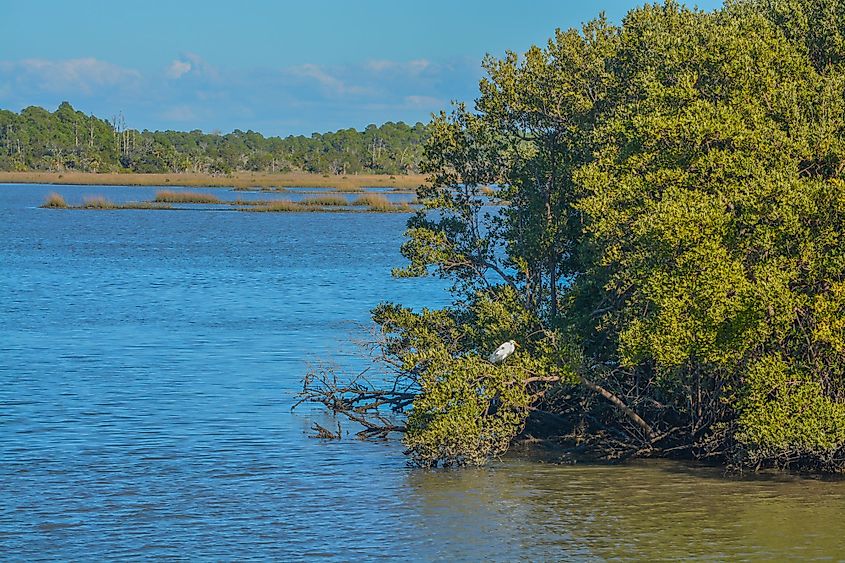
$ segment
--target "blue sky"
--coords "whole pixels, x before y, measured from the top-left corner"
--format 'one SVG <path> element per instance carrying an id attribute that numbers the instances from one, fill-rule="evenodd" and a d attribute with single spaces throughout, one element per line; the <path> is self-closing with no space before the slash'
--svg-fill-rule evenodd
<path id="1" fill-rule="evenodd" d="M 0 28 L 0 107 L 17 111 L 32 104 L 54 109 L 64 99 L 85 112 L 108 118 L 122 111 L 129 126 L 143 129 L 214 130 L 251 129 L 272 135 L 307 134 L 388 121 L 426 121 L 431 113 L 447 107 L 451 100 L 471 101 L 476 95 L 482 57 L 487 53 L 500 56 L 507 50 L 523 51 L 531 45 L 545 42 L 555 29 L 577 26 L 604 10 L 612 21 L 619 21 L 628 9 L 642 3 L 631 0 L 610 0 L 591 2 L 466 0 L 390 1 L 380 0 L 240 1 L 150 0 L 135 3 L 98 0 L 8 2 Z M 717 8 L 721 1 L 703 0 L 696 4 L 703 9 Z"/>

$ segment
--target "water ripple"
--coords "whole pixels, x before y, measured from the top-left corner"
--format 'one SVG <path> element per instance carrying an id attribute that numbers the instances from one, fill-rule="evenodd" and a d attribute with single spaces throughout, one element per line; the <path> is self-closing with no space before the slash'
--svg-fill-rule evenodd
<path id="1" fill-rule="evenodd" d="M 728 480 L 717 470 L 664 463 L 618 467 L 553 465 L 515 457 L 483 469 L 454 472 L 408 470 L 397 443 L 319 442 L 306 437 L 313 420 L 325 421 L 323 413 L 307 407 L 292 415 L 289 408 L 308 361 L 331 359 L 350 369 L 363 361 L 350 340 L 365 335 L 354 323 L 366 323 L 369 309 L 384 298 L 418 306 L 444 303 L 443 285 L 435 280 L 393 280 L 388 273 L 398 263 L 404 217 L 392 215 L 105 212 L 51 212 L 35 208 L 54 186 L 0 187 L 0 445 L 0 549 L 4 560 L 87 560 L 152 558 L 296 560 L 417 559 L 431 560 L 778 559 L 845 555 L 841 519 L 845 498 L 842 482 L 813 480 Z M 96 188 L 116 200 L 147 199 L 155 188 Z M 59 190 L 72 202 L 93 189 L 64 187 Z"/>

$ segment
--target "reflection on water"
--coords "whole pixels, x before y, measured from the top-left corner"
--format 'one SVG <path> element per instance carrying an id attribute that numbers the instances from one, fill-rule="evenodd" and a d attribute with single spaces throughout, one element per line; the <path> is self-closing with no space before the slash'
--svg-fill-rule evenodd
<path id="1" fill-rule="evenodd" d="M 475 552 L 491 558 L 547 559 L 552 555 L 589 559 L 675 559 L 680 558 L 777 560 L 787 558 L 810 559 L 845 555 L 845 526 L 840 519 L 845 509 L 845 483 L 801 478 L 729 478 L 716 468 L 698 468 L 667 461 L 647 461 L 624 465 L 558 465 L 512 460 L 484 469 L 455 472 L 414 472 L 408 477 L 413 493 L 409 498 L 431 537 L 432 545 L 447 545 L 470 558 Z"/>
<path id="2" fill-rule="evenodd" d="M 422 471 L 407 469 L 397 443 L 319 442 L 306 437 L 313 419 L 326 423 L 319 410 L 288 411 L 308 360 L 331 359 L 352 369 L 363 364 L 349 338 L 361 337 L 368 310 L 383 298 L 419 306 L 443 303 L 443 286 L 435 280 L 393 280 L 388 273 L 396 264 L 405 216 L 358 214 L 254 214 L 194 212 L 62 212 L 36 209 L 51 186 L 0 187 L 0 512 L 0 549 L 4 560 L 50 557 L 75 560 L 151 557 L 210 559 L 386 558 L 460 560 L 534 560 L 640 558 L 775 559 L 845 556 L 841 520 L 845 482 L 796 478 L 725 478 L 719 470 L 656 461 L 623 466 L 557 465 L 514 456 L 485 468 L 462 471 Z M 116 201 L 148 198 L 155 188 L 62 187 L 68 201 L 103 192 Z"/>

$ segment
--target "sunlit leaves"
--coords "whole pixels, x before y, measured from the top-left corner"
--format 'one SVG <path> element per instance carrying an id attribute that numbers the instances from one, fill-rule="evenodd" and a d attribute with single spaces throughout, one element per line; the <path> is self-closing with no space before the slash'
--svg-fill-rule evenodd
<path id="1" fill-rule="evenodd" d="M 600 18 L 578 30 L 560 31 L 545 46 L 483 62 L 487 71 L 474 112 L 462 106 L 435 119 L 423 164 L 432 181 L 418 193 L 424 209 L 409 222 L 405 276 L 435 272 L 455 282 L 455 306 L 446 313 L 395 313 L 391 327 L 409 344 L 403 360 L 418 375 L 421 392 L 409 419 L 408 445 L 417 462 L 476 463 L 503 450 L 539 397 L 509 383 L 534 374 L 560 376 L 566 386 L 585 374 L 637 407 L 650 426 L 673 437 L 670 451 L 715 452 L 742 462 L 782 464 L 826 460 L 845 445 L 845 181 L 845 70 L 842 53 L 842 1 L 747 0 L 708 14 L 670 2 L 631 10 L 618 29 Z M 618 416 L 607 415 L 607 403 L 570 404 L 601 432 L 626 435 Z M 483 354 L 512 337 L 527 345 L 502 367 L 485 364 Z M 484 208 L 491 203 L 504 206 L 494 214 Z"/>

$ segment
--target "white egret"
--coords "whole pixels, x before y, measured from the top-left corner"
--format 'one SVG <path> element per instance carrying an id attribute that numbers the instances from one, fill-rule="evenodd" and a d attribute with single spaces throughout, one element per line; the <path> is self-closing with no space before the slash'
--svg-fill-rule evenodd
<path id="1" fill-rule="evenodd" d="M 489 362 L 495 364 L 503 362 L 507 357 L 514 353 L 515 350 L 518 345 L 514 340 L 509 340 L 498 347 L 488 358 Z"/>

